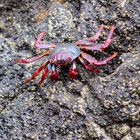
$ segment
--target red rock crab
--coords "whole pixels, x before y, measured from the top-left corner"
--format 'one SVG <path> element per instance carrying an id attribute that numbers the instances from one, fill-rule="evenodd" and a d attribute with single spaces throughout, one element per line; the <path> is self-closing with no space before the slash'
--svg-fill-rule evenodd
<path id="1" fill-rule="evenodd" d="M 50 78 L 53 80 L 55 80 L 59 78 L 59 76 L 56 70 L 56 67 L 59 66 L 67 65 L 67 64 L 71 65 L 71 67 L 68 73 L 69 80 L 70 79 L 76 78 L 77 74 L 76 67 L 76 61 L 79 60 L 85 68 L 93 72 L 99 72 L 99 70 L 93 68 L 92 66 L 98 66 L 106 64 L 109 60 L 113 59 L 116 55 L 116 53 L 115 53 L 103 60 L 99 61 L 97 60 L 92 56 L 84 52 L 85 48 L 86 50 L 97 51 L 101 51 L 108 47 L 111 42 L 111 38 L 115 28 L 112 26 L 111 25 L 109 33 L 105 42 L 101 44 L 97 44 L 93 42 L 96 40 L 97 40 L 100 35 L 102 30 L 103 30 L 103 25 L 101 25 L 98 29 L 97 33 L 92 37 L 79 40 L 75 43 L 59 44 L 61 43 L 55 44 L 42 44 L 40 43 L 42 38 L 45 34 L 45 32 L 40 33 L 36 41 L 34 46 L 39 49 L 47 49 L 45 52 L 40 55 L 36 56 L 31 58 L 25 59 L 16 60 L 16 62 L 23 63 L 30 63 L 43 57 L 47 55 L 46 60 L 43 64 L 42 62 L 41 66 L 37 69 L 36 69 L 30 78 L 25 81 L 25 83 L 26 83 L 34 79 L 38 76 L 40 72 L 44 69 L 43 73 L 39 82 L 39 85 L 41 85 L 45 78 L 49 71 L 50 72 L 51 72 Z"/>

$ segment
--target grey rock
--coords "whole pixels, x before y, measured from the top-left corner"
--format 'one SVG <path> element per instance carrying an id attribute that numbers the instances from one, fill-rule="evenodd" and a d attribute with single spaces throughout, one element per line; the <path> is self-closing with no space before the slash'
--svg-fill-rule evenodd
<path id="1" fill-rule="evenodd" d="M 81 0 L 73 1 L 69 0 L 61 4 L 55 1 L 51 2 L 44 0 L 39 1 L 31 0 L 13 1 L 1 0 L 0 7 L 0 113 L 0 139 L 4 140 L 11 139 L 22 139 L 57 140 L 78 140 L 95 139 L 99 140 L 120 139 L 124 140 L 139 139 L 140 101 L 140 72 L 139 25 L 139 2 L 136 0 L 131 1 L 125 0 L 122 1 L 118 0 L 109 1 L 101 0 Z M 44 42 L 73 42 L 84 37 L 91 37 L 95 32 L 100 24 L 105 24 L 106 28 L 97 42 L 102 43 L 106 38 L 108 27 L 113 24 L 116 28 L 112 42 L 108 49 L 101 53 L 95 53 L 96 59 L 102 59 L 114 52 L 118 52 L 118 57 L 111 61 L 107 65 L 100 67 L 103 72 L 99 74 L 94 74 L 86 70 L 78 62 L 77 69 L 79 74 L 76 80 L 70 81 L 67 78 L 67 72 L 64 70 L 60 75 L 61 79 L 56 82 L 51 81 L 47 76 L 42 87 L 37 86 L 38 78 L 26 85 L 22 82 L 44 61 L 43 59 L 29 65 L 15 64 L 13 60 L 17 59 L 31 57 L 41 53 L 45 50 L 38 50 L 34 48 L 34 42 L 41 31 L 46 31 L 47 35 L 43 39 Z M 49 15 L 46 15 L 42 21 L 35 21 L 35 17 L 43 8 L 50 11 Z"/>

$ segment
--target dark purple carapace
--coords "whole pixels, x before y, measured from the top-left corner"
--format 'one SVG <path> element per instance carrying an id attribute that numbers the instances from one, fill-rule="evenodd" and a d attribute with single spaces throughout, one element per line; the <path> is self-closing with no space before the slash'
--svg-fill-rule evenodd
<path id="1" fill-rule="evenodd" d="M 107 37 L 106 41 L 102 42 L 104 43 L 98 44 L 94 43 L 94 41 L 98 39 L 103 29 L 103 25 L 101 25 L 98 30 L 96 34 L 92 37 L 79 40 L 75 43 L 67 43 L 47 44 L 42 44 L 40 43 L 42 38 L 45 34 L 45 32 L 40 33 L 34 46 L 39 49 L 47 49 L 45 52 L 40 55 L 36 56 L 31 58 L 25 59 L 16 60 L 16 62 L 23 63 L 30 63 L 43 57 L 46 56 L 46 61 L 43 63 L 41 65 L 38 69 L 36 69 L 30 78 L 25 81 L 25 83 L 27 83 L 32 80 L 39 75 L 40 72 L 44 69 L 43 73 L 39 82 L 39 85 L 41 85 L 48 73 L 48 72 L 52 72 L 50 76 L 52 80 L 56 80 L 60 77 L 59 76 L 56 70 L 56 67 L 66 65 L 68 64 L 72 66 L 71 67 L 68 74 L 68 78 L 71 79 L 76 78 L 77 74 L 76 67 L 76 63 L 78 59 L 81 63 L 82 63 L 85 68 L 93 72 L 99 72 L 99 70 L 93 68 L 93 66 L 98 66 L 106 64 L 109 61 L 115 57 L 116 57 L 117 54 L 115 53 L 105 59 L 100 61 L 96 60 L 93 56 L 88 54 L 84 52 L 84 50 L 97 51 L 101 51 L 108 47 L 111 42 L 112 39 L 111 38 L 115 28 L 112 26 L 110 27 L 110 31 Z"/>
<path id="2" fill-rule="evenodd" d="M 51 63 L 58 65 L 64 65 L 72 63 L 80 54 L 80 48 L 79 48 L 73 43 L 66 43 L 64 44 L 56 44 L 56 46 L 52 51 L 48 57 L 48 59 L 49 59 Z"/>

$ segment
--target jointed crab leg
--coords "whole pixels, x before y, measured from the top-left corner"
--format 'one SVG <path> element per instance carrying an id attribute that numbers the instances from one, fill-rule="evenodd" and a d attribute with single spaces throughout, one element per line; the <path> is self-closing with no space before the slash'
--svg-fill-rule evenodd
<path id="1" fill-rule="evenodd" d="M 112 38 L 113 33 L 115 29 L 114 25 L 113 27 L 112 25 L 110 28 L 110 31 L 107 37 L 107 39 L 101 49 L 103 50 L 108 47 L 112 40 L 111 38 Z"/>
<path id="2" fill-rule="evenodd" d="M 23 59 L 15 60 L 15 62 L 24 63 L 30 63 L 35 61 L 49 54 L 50 52 L 50 50 L 49 50 L 44 53 L 40 55 L 30 58 L 26 59 Z"/>
<path id="3" fill-rule="evenodd" d="M 76 78 L 77 74 L 76 68 L 76 64 L 77 63 L 73 62 L 72 66 L 69 71 L 68 73 L 68 77 L 69 79 L 73 79 Z"/>
<path id="4" fill-rule="evenodd" d="M 89 38 L 89 41 L 92 42 L 93 42 L 98 39 L 103 29 L 104 25 L 102 24 L 99 28 L 97 32 L 93 37 Z"/>
<path id="5" fill-rule="evenodd" d="M 50 76 L 51 80 L 56 80 L 60 77 L 59 76 L 56 71 L 55 66 L 53 63 L 51 70 L 52 68 L 52 72 Z"/>
<path id="6" fill-rule="evenodd" d="M 113 27 L 115 26 L 111 26 L 110 29 L 110 31 L 107 37 L 107 41 L 106 39 L 105 43 L 101 44 L 97 44 L 93 43 L 89 45 L 85 44 L 86 45 L 82 44 L 84 45 L 79 47 L 82 49 L 86 49 L 95 51 L 94 50 L 100 51 L 103 50 L 108 47 L 111 42 L 112 39 L 111 38 L 113 34 L 115 28 Z"/>
<path id="7" fill-rule="evenodd" d="M 48 61 L 48 59 L 46 62 L 42 64 L 39 68 L 35 70 L 31 77 L 24 81 L 26 83 L 30 82 L 32 80 L 36 78 L 34 77 L 37 77 L 41 71 L 45 66 Z"/>
<path id="8" fill-rule="evenodd" d="M 104 65 L 105 64 L 109 61 L 115 57 L 116 57 L 117 54 L 115 53 L 103 60 L 99 61 L 95 59 L 95 58 L 88 54 L 83 52 L 81 52 L 82 57 L 91 64 L 92 64 L 96 66 Z"/>
<path id="9" fill-rule="evenodd" d="M 76 44 L 77 45 L 92 45 L 92 41 L 93 42 L 98 39 L 101 33 L 101 30 L 102 32 L 104 25 L 103 27 L 103 23 L 99 28 L 95 35 L 92 37 L 81 40 L 77 41 Z"/>
<path id="10" fill-rule="evenodd" d="M 34 45 L 36 48 L 41 48 L 39 49 L 46 48 L 44 49 L 55 47 L 57 46 L 53 44 L 40 44 L 42 38 L 46 33 L 45 32 L 41 32 L 38 37 Z"/>
<path id="11" fill-rule="evenodd" d="M 38 83 L 40 87 L 41 85 L 49 71 L 48 66 L 46 66 L 46 67 L 39 82 L 40 83 Z"/>
<path id="12" fill-rule="evenodd" d="M 95 69 L 87 64 L 85 60 L 81 57 L 78 57 L 78 58 L 85 68 L 90 71 L 97 73 L 101 71 L 97 69 Z"/>

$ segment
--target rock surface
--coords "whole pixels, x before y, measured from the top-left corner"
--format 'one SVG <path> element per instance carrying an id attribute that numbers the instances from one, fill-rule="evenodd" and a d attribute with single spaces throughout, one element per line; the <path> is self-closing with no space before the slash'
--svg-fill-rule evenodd
<path id="1" fill-rule="evenodd" d="M 139 12 L 140 3 L 136 0 L 129 1 L 125 0 L 120 1 L 118 0 L 109 1 L 99 0 L 78 0 L 74 1 L 68 0 L 55 0 L 50 2 L 46 0 L 42 0 L 38 2 L 34 0 L 24 0 L 16 1 L 1 0 L 0 5 L 0 113 L 0 139 L 5 140 L 21 140 L 19 139 L 31 140 L 90 140 L 94 139 L 101 140 L 136 140 L 140 139 L 140 57 L 140 50 L 139 41 L 140 37 L 139 28 L 140 17 Z M 14 59 L 31 57 L 41 53 L 43 50 L 38 50 L 33 47 L 34 42 L 39 32 L 46 31 L 47 33 L 46 40 L 53 42 L 73 42 L 84 37 L 88 37 L 96 32 L 97 27 L 102 23 L 108 26 L 113 24 L 116 28 L 113 38 L 113 41 L 109 48 L 104 52 L 97 54 L 97 59 L 102 59 L 114 52 L 118 53 L 117 57 L 104 66 L 99 68 L 104 71 L 98 75 L 85 70 L 79 63 L 77 67 L 79 75 L 75 80 L 71 81 L 67 80 L 67 72 L 61 73 L 61 79 L 56 82 L 51 81 L 47 76 L 42 87 L 37 86 L 38 78 L 26 85 L 22 82 L 40 65 L 43 60 L 27 65 L 15 64 Z M 106 39 L 107 29 L 97 42 L 102 41 Z"/>

